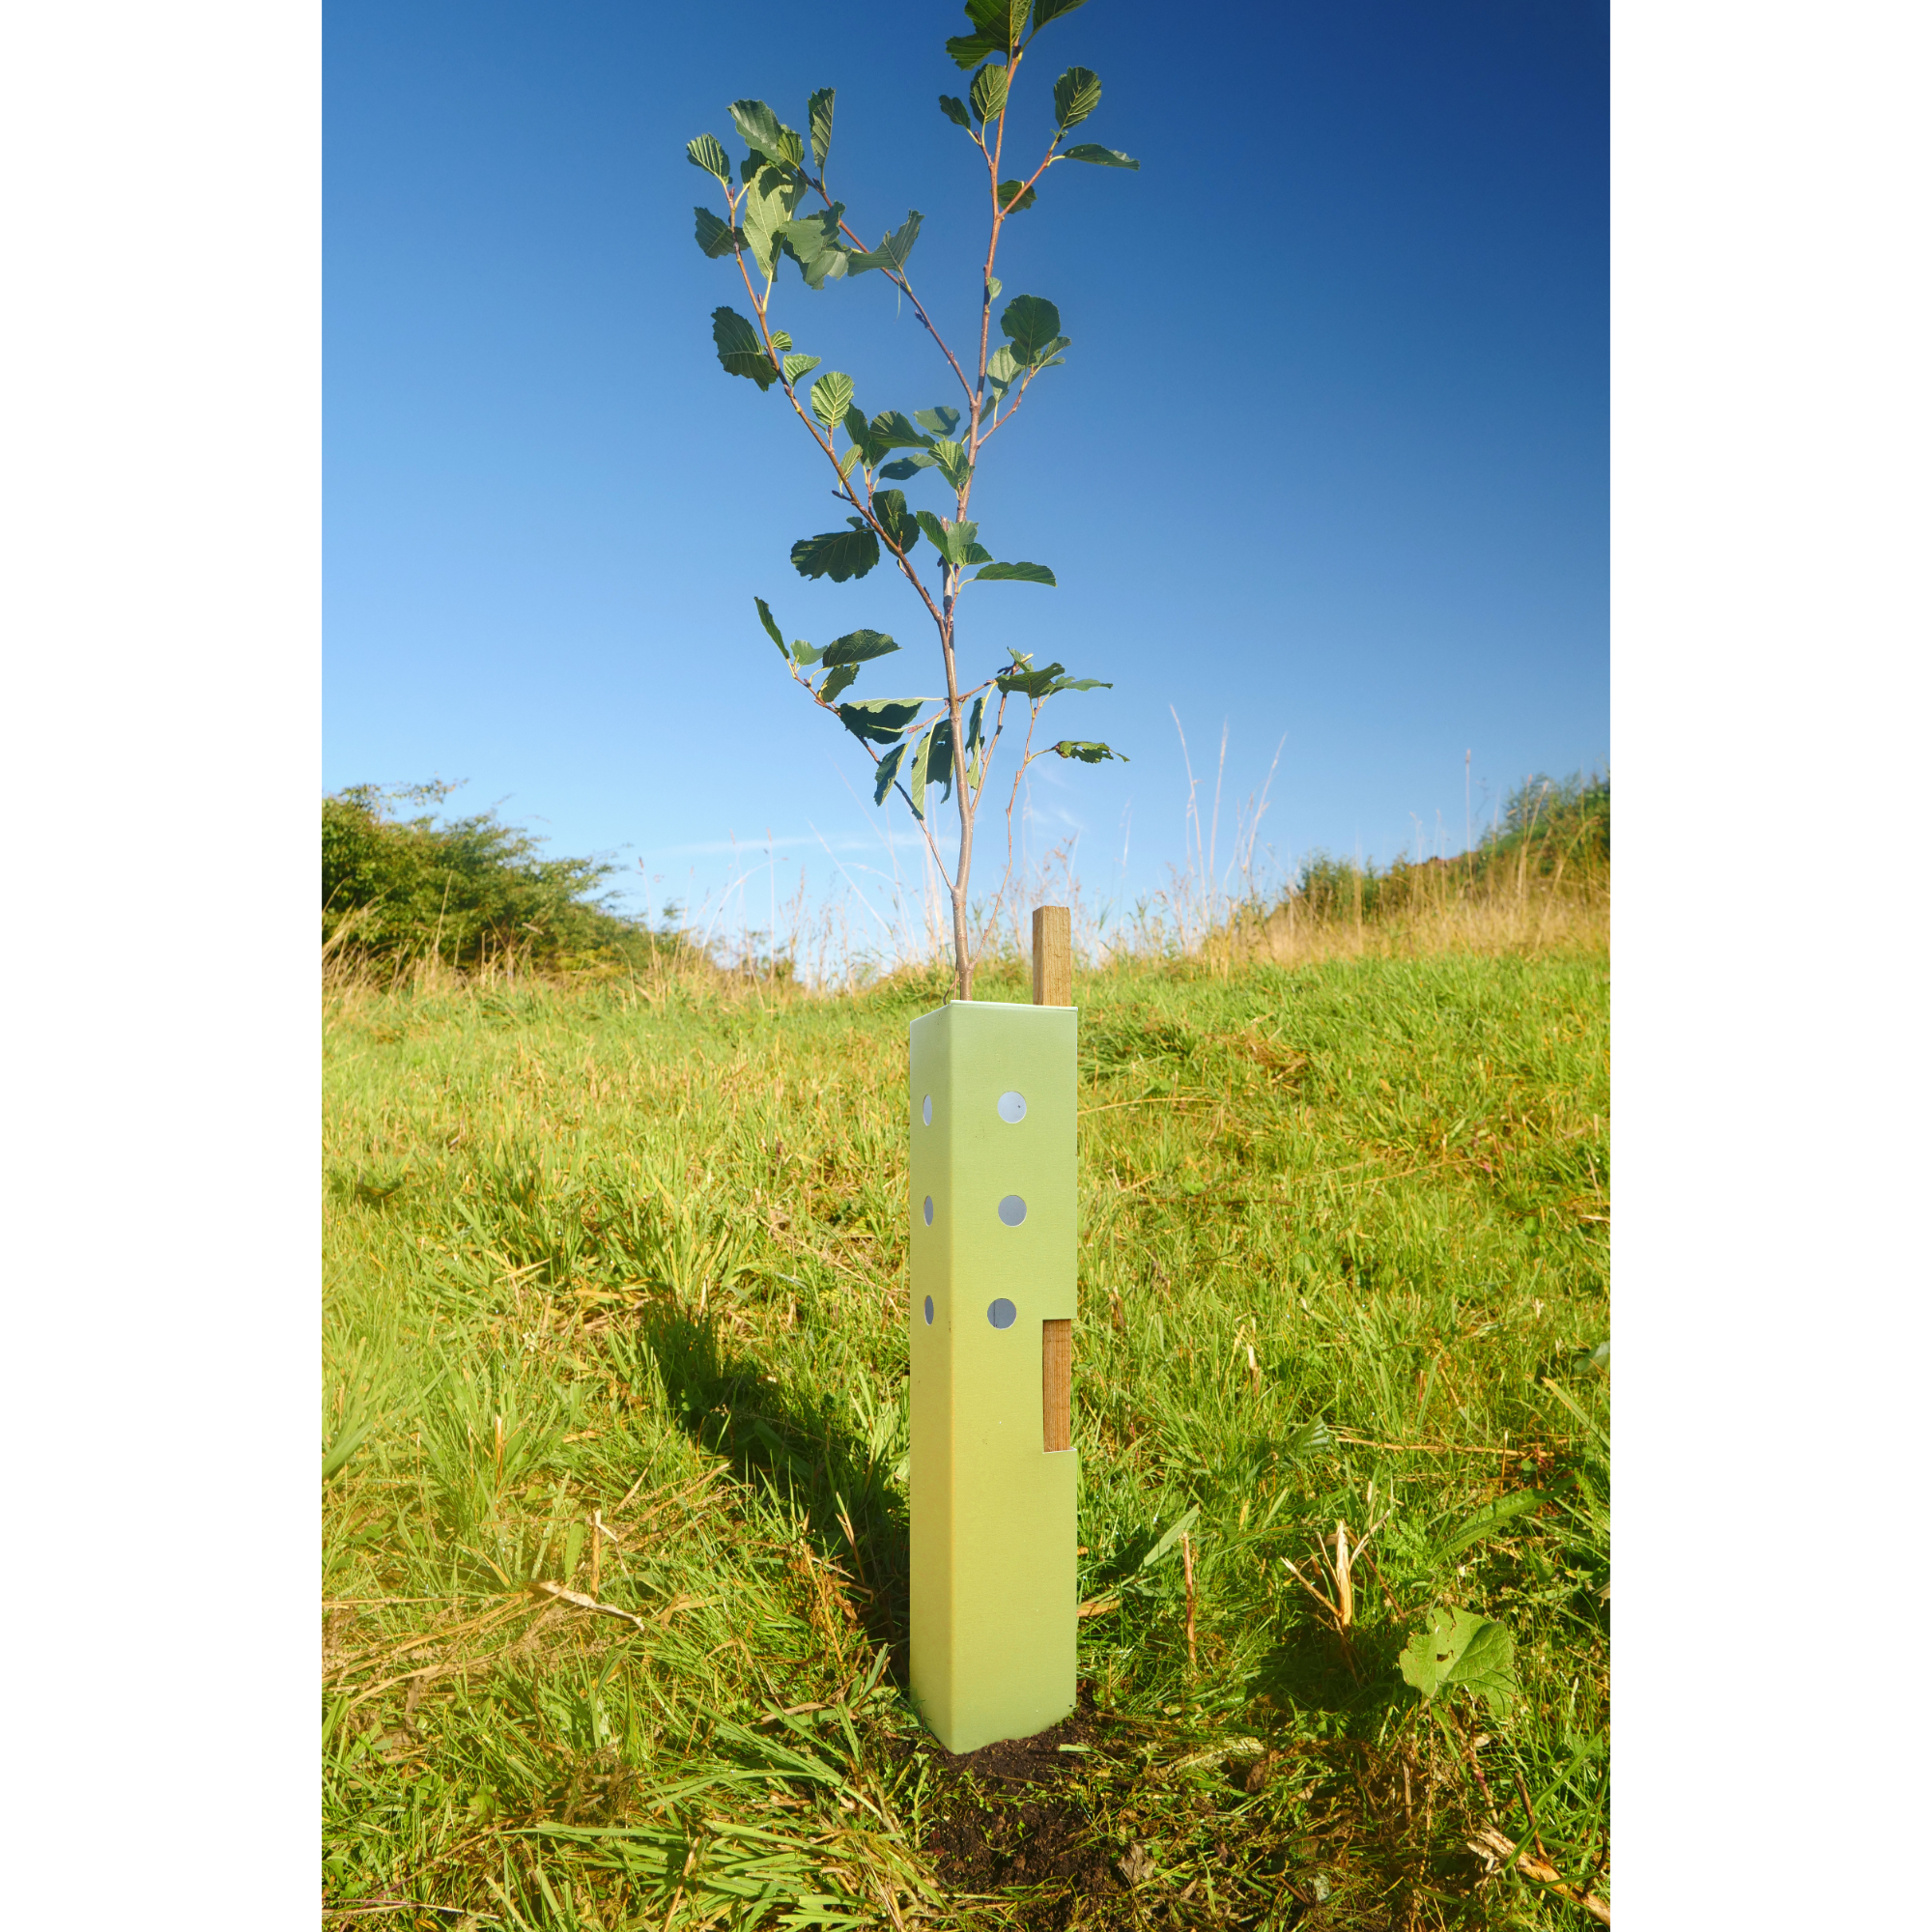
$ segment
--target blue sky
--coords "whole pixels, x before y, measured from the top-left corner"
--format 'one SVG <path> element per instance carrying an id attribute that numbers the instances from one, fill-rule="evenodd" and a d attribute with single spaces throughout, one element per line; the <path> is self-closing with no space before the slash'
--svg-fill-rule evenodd
<path id="1" fill-rule="evenodd" d="M 1463 837 L 1466 749 L 1478 808 L 1528 773 L 1602 765 L 1608 756 L 1608 9 L 1555 0 L 1228 7 L 1182 18 L 1138 0 L 1094 0 L 1048 28 L 1022 77 L 1040 140 L 1051 76 L 1073 63 L 1098 71 L 1105 97 L 1081 135 L 1139 156 L 1141 173 L 1060 165 L 1002 246 L 1005 289 L 1053 298 L 1073 348 L 987 453 L 973 503 L 989 548 L 1052 565 L 1060 586 L 987 585 L 961 619 L 965 668 L 982 674 L 1013 644 L 1116 684 L 1050 708 L 1055 734 L 1104 737 L 1129 764 L 1035 766 L 1033 843 L 1079 833 L 1081 867 L 1097 893 L 1148 890 L 1181 857 L 1186 788 L 1171 705 L 1203 774 L 1227 723 L 1229 801 L 1259 786 L 1281 744 L 1264 839 L 1293 861 L 1314 845 L 1378 856 Z M 743 292 L 691 239 L 707 182 L 682 153 L 706 128 L 739 153 L 726 103 L 754 95 L 799 127 L 812 87 L 838 88 L 831 184 L 867 236 L 923 213 L 912 280 L 943 329 L 967 335 L 986 216 L 975 152 L 935 104 L 963 81 L 941 46 L 966 20 L 955 4 L 855 10 L 830 29 L 757 0 L 715 10 L 329 2 L 325 13 L 325 784 L 466 779 L 452 808 L 497 805 L 566 852 L 612 852 L 654 899 L 702 897 L 767 831 L 816 890 L 879 847 L 865 753 L 792 690 L 752 607 L 764 594 L 788 633 L 819 641 L 867 624 L 906 647 L 862 679 L 858 696 L 937 691 L 936 650 L 908 590 L 882 572 L 839 586 L 798 579 L 787 550 L 838 513 L 784 403 L 717 367 L 708 315 Z M 774 317 L 876 411 L 947 401 L 945 368 L 878 275 L 810 292 L 787 267 Z"/>

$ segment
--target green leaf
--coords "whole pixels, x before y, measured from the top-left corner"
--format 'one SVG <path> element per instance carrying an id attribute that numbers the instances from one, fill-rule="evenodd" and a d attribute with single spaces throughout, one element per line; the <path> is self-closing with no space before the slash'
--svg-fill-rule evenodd
<path id="1" fill-rule="evenodd" d="M 998 391 L 1004 392 L 1022 374 L 1022 366 L 1009 345 L 1003 344 L 988 356 L 986 373 L 988 384 Z"/>
<path id="2" fill-rule="evenodd" d="M 914 421 L 936 437 L 951 438 L 960 421 L 960 411 L 943 406 L 936 406 L 932 409 L 916 412 Z"/>
<path id="3" fill-rule="evenodd" d="M 913 755 L 907 788 L 915 812 L 923 818 L 925 814 L 927 786 L 944 785 L 949 799 L 952 791 L 952 764 L 951 720 L 940 720 L 921 738 Z"/>
<path id="4" fill-rule="evenodd" d="M 930 443 L 930 452 L 934 463 L 955 491 L 964 489 L 971 477 L 972 466 L 962 444 L 948 439 L 939 439 Z"/>
<path id="5" fill-rule="evenodd" d="M 824 655 L 823 651 L 809 644 L 804 640 L 794 639 L 792 643 L 791 652 L 793 659 L 800 666 L 809 668 L 817 666 Z"/>
<path id="6" fill-rule="evenodd" d="M 747 238 L 742 230 L 727 223 L 707 208 L 699 206 L 695 209 L 696 242 L 708 258 L 716 259 L 732 254 L 736 248 L 746 245 Z"/>
<path id="7" fill-rule="evenodd" d="M 910 211 L 906 222 L 884 239 L 877 248 L 866 253 L 851 252 L 848 257 L 848 272 L 855 274 L 878 268 L 895 274 L 902 270 L 917 239 L 922 220 L 919 211 Z"/>
<path id="8" fill-rule="evenodd" d="M 744 377 L 756 383 L 762 391 L 778 381 L 778 371 L 753 325 L 726 305 L 713 310 L 713 335 L 720 362 L 727 374 Z"/>
<path id="9" fill-rule="evenodd" d="M 944 114 L 956 125 L 971 131 L 971 120 L 965 102 L 957 98 L 942 95 L 939 99 L 939 104 Z"/>
<path id="10" fill-rule="evenodd" d="M 1045 298 L 1024 295 L 1013 298 L 1001 314 L 1000 323 L 1003 331 L 1011 341 L 1015 355 L 1022 364 L 1034 367 L 1047 352 L 1048 345 L 1060 334 L 1061 319 L 1056 305 Z"/>
<path id="11" fill-rule="evenodd" d="M 924 509 L 916 513 L 919 525 L 949 564 L 956 568 L 975 561 L 990 559 L 976 542 L 978 524 L 969 520 L 950 523 Z"/>
<path id="12" fill-rule="evenodd" d="M 945 43 L 946 51 L 961 71 L 973 69 L 989 56 L 1009 52 L 1009 43 L 1004 33 L 981 31 L 969 36 L 949 38 Z"/>
<path id="13" fill-rule="evenodd" d="M 810 96 L 808 105 L 808 122 L 811 151 L 815 166 L 822 175 L 830 147 L 833 128 L 835 90 L 827 88 L 815 91 Z"/>
<path id="14" fill-rule="evenodd" d="M 1101 742 L 1063 740 L 1049 748 L 1065 759 L 1075 759 L 1093 764 L 1108 759 L 1117 759 L 1123 762 L 1128 761 L 1124 755 L 1117 753 Z"/>
<path id="15" fill-rule="evenodd" d="M 888 540 L 902 555 L 910 553 L 920 540 L 921 529 L 914 518 L 908 513 L 904 494 L 895 489 L 878 491 L 870 502 L 873 516 L 883 528 Z"/>
<path id="16" fill-rule="evenodd" d="M 773 273 L 780 246 L 807 187 L 798 175 L 788 176 L 774 166 L 760 168 L 740 201 L 740 213 L 747 242 L 762 272 Z"/>
<path id="17" fill-rule="evenodd" d="M 751 149 L 781 170 L 797 170 L 803 159 L 803 143 L 799 134 L 780 122 L 772 109 L 762 100 L 745 99 L 732 103 L 729 111 L 739 133 Z"/>
<path id="18" fill-rule="evenodd" d="M 1006 67 L 998 65 L 987 65 L 975 73 L 969 89 L 969 99 L 973 113 L 981 123 L 998 118 L 1005 105 L 1008 94 L 1009 78 Z"/>
<path id="19" fill-rule="evenodd" d="M 1032 29 L 1036 34 L 1048 23 L 1085 4 L 1085 0 L 1034 0 L 1032 14 Z"/>
<path id="20" fill-rule="evenodd" d="M 855 404 L 847 409 L 842 421 L 855 450 L 859 452 L 867 468 L 870 469 L 877 465 L 887 453 L 886 447 L 873 441 L 871 428 L 862 410 Z"/>
<path id="21" fill-rule="evenodd" d="M 1493 1717 L 1506 1717 L 1511 1699 L 1519 1693 L 1514 1672 L 1514 1640 L 1504 1626 L 1465 1609 L 1437 1607 L 1429 1611 L 1426 1630 L 1413 1633 L 1398 1661 L 1404 1679 L 1429 1702 L 1444 1690 L 1461 1688 L 1487 1699 Z"/>
<path id="22" fill-rule="evenodd" d="M 852 403 L 853 384 L 850 377 L 840 372 L 829 371 L 813 384 L 810 395 L 810 403 L 812 413 L 829 434 L 843 420 Z"/>
<path id="23" fill-rule="evenodd" d="M 822 661 L 828 668 L 848 666 L 856 666 L 896 651 L 900 648 L 890 636 L 868 629 L 860 629 L 846 635 L 827 646 L 822 655 Z"/>
<path id="24" fill-rule="evenodd" d="M 988 275 L 985 280 L 986 300 L 989 305 L 999 299 L 1003 290 L 1003 284 L 999 278 Z"/>
<path id="25" fill-rule="evenodd" d="M 729 159 L 720 142 L 711 134 L 705 133 L 690 141 L 686 147 L 687 157 L 693 164 L 713 175 L 728 187 L 730 171 Z"/>
<path id="26" fill-rule="evenodd" d="M 883 448 L 908 447 L 925 449 L 933 447 L 933 440 L 899 411 L 883 412 L 872 418 L 869 427 L 869 435 Z"/>
<path id="27" fill-rule="evenodd" d="M 810 355 L 795 354 L 785 355 L 783 359 L 784 380 L 789 384 L 795 384 L 799 379 L 819 365 L 821 358 Z"/>
<path id="28" fill-rule="evenodd" d="M 1140 162 L 1120 152 L 1090 143 L 1077 144 L 1063 151 L 1063 157 L 1098 165 L 1139 171 Z"/>
<path id="29" fill-rule="evenodd" d="M 1057 581 L 1050 568 L 1031 562 L 989 562 L 976 573 L 975 582 L 997 581 L 1018 581 L 1057 587 Z"/>
<path id="30" fill-rule="evenodd" d="M 1020 693 L 1037 701 L 1051 694 L 1055 686 L 1055 680 L 1065 674 L 1065 667 L 1057 662 L 1037 669 L 1032 668 L 1031 657 L 1015 652 L 1012 664 L 995 678 L 996 688 L 1003 694 Z"/>
<path id="31" fill-rule="evenodd" d="M 829 704 L 855 682 L 859 674 L 859 666 L 853 665 L 832 669 L 815 694 L 822 702 Z"/>
<path id="32" fill-rule="evenodd" d="M 863 453 L 861 448 L 855 445 L 846 450 L 837 461 L 841 479 L 849 479 L 852 469 L 859 461 Z"/>
<path id="33" fill-rule="evenodd" d="M 776 623 L 769 606 L 762 597 L 754 597 L 754 601 L 763 628 L 783 656 L 790 662 L 790 655 L 781 631 Z"/>
<path id="34" fill-rule="evenodd" d="M 847 519 L 852 527 L 844 531 L 824 533 L 797 541 L 791 548 L 790 558 L 799 575 L 811 579 L 830 577 L 835 583 L 865 576 L 880 561 L 876 534 L 859 519 Z"/>
<path id="35" fill-rule="evenodd" d="M 844 211 L 843 203 L 835 203 L 828 209 L 787 220 L 781 239 L 785 251 L 799 264 L 804 280 L 812 289 L 822 289 L 827 281 L 840 278 L 847 272 L 847 252 L 839 238 L 839 222 Z"/>
<path id="36" fill-rule="evenodd" d="M 1101 98 L 1101 83 L 1094 72 L 1081 67 L 1071 67 L 1055 81 L 1053 95 L 1057 125 L 1062 129 L 1068 129 L 1086 120 L 1096 109 Z"/>
<path id="37" fill-rule="evenodd" d="M 323 1456 L 322 1481 L 326 1484 L 342 1469 L 376 1428 L 376 1418 L 366 1418 L 350 1424 L 340 1431 Z"/>
<path id="38" fill-rule="evenodd" d="M 1178 1544 L 1181 1536 L 1191 1528 L 1200 1515 L 1200 1508 L 1192 1507 L 1177 1520 L 1143 1558 L 1138 1567 L 1142 1572 L 1150 1569 L 1166 1557 Z"/>
<path id="39" fill-rule="evenodd" d="M 901 742 L 895 745 L 880 758 L 875 775 L 874 800 L 875 806 L 883 804 L 886 794 L 893 782 L 905 753 L 905 745 Z"/>
<path id="40" fill-rule="evenodd" d="M 878 472 L 880 478 L 895 481 L 904 481 L 914 477 L 921 469 L 935 467 L 935 458 L 922 451 L 884 466 Z"/>
<path id="41" fill-rule="evenodd" d="M 1435 1560 L 1443 1561 L 1496 1533 L 1518 1518 L 1532 1512 L 1548 1499 L 1546 1492 L 1532 1489 L 1518 1492 L 1479 1508 L 1434 1551 Z"/>
<path id="42" fill-rule="evenodd" d="M 1036 188 L 1014 180 L 1001 183 L 999 188 L 1000 206 L 1004 213 L 1016 213 L 1034 206 L 1037 198 Z"/>
<path id="43" fill-rule="evenodd" d="M 841 704 L 837 708 L 841 721 L 854 735 L 870 742 L 890 743 L 901 737 L 905 728 L 919 714 L 928 699 L 915 698 L 856 700 Z"/>

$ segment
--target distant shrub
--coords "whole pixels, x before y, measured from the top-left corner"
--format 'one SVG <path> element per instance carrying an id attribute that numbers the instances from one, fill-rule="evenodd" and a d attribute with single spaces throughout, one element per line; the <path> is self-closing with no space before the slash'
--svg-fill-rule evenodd
<path id="1" fill-rule="evenodd" d="M 600 964 L 634 963 L 680 941 L 674 933 L 654 931 L 616 911 L 603 883 L 618 868 L 603 860 L 543 856 L 540 838 L 498 819 L 493 810 L 439 822 L 434 810 L 401 817 L 397 807 L 440 805 L 454 786 L 434 783 L 403 787 L 350 786 L 322 800 L 323 940 L 328 955 L 401 966 L 427 959 L 459 969 L 566 970 Z"/>

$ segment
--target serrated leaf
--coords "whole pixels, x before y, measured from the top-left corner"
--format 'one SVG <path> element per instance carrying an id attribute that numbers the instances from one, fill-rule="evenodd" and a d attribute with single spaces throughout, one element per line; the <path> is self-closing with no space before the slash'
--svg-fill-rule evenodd
<path id="1" fill-rule="evenodd" d="M 999 278 L 988 275 L 985 281 L 986 300 L 988 304 L 998 301 L 1003 291 L 1003 284 Z"/>
<path id="2" fill-rule="evenodd" d="M 987 65 L 975 73 L 969 89 L 969 100 L 974 115 L 982 123 L 997 118 L 1005 106 L 1009 85 L 1009 76 L 1005 66 Z"/>
<path id="3" fill-rule="evenodd" d="M 799 379 L 819 365 L 821 358 L 805 355 L 788 355 L 783 359 L 784 378 L 787 383 L 795 384 Z"/>
<path id="4" fill-rule="evenodd" d="M 943 785 L 950 799 L 952 789 L 952 766 L 951 720 L 941 720 L 922 736 L 913 753 L 907 787 L 915 812 L 922 817 L 925 815 L 927 787 Z"/>
<path id="5" fill-rule="evenodd" d="M 917 512 L 919 526 L 949 564 L 955 568 L 975 560 L 971 554 L 980 549 L 977 543 L 978 524 L 969 520 L 950 523 L 925 510 Z"/>
<path id="6" fill-rule="evenodd" d="M 873 441 L 870 426 L 862 410 L 855 404 L 845 411 L 843 425 L 853 445 L 868 469 L 876 466 L 887 453 L 886 447 Z"/>
<path id="7" fill-rule="evenodd" d="M 807 286 L 821 290 L 827 281 L 840 278 L 847 272 L 847 253 L 839 238 L 839 222 L 845 208 L 842 203 L 835 203 L 829 208 L 805 216 L 796 216 L 785 223 L 781 238 L 783 248 L 799 265 Z"/>
<path id="8" fill-rule="evenodd" d="M 847 262 L 848 272 L 856 275 L 876 268 L 895 274 L 902 270 L 917 239 L 923 217 L 918 211 L 910 211 L 906 222 L 885 238 L 876 249 L 864 253 L 850 252 Z"/>
<path id="9" fill-rule="evenodd" d="M 797 170 L 803 159 L 803 143 L 798 133 L 781 124 L 770 106 L 761 100 L 747 99 L 732 102 L 729 111 L 738 131 L 749 147 L 780 170 Z"/>
<path id="10" fill-rule="evenodd" d="M 849 376 L 838 371 L 828 371 L 813 384 L 810 395 L 810 404 L 812 413 L 829 434 L 843 420 L 852 403 L 853 384 Z"/>
<path id="11" fill-rule="evenodd" d="M 1022 374 L 1022 366 L 1009 345 L 1003 344 L 988 356 L 986 372 L 988 384 L 1001 391 L 1006 390 Z"/>
<path id="12" fill-rule="evenodd" d="M 1085 0 L 1034 0 L 1032 14 L 1032 29 L 1036 34 L 1048 23 L 1085 4 Z"/>
<path id="13" fill-rule="evenodd" d="M 773 330 L 770 335 L 770 341 L 773 349 L 781 355 L 791 350 L 793 346 L 792 339 L 789 334 L 781 330 Z"/>
<path id="14" fill-rule="evenodd" d="M 1057 126 L 1064 130 L 1078 125 L 1092 115 L 1101 99 L 1101 83 L 1094 72 L 1081 67 L 1071 67 L 1055 81 L 1053 93 Z"/>
<path id="15" fill-rule="evenodd" d="M 997 581 L 1015 581 L 1038 583 L 1057 588 L 1057 580 L 1049 567 L 1030 562 L 989 562 L 976 573 L 975 582 Z"/>
<path id="16" fill-rule="evenodd" d="M 1049 748 L 1062 757 L 1095 764 L 1106 759 L 1117 759 L 1123 762 L 1128 761 L 1123 754 L 1117 753 L 1102 742 L 1063 740 Z"/>
<path id="17" fill-rule="evenodd" d="M 1013 664 L 994 678 L 996 687 L 1002 694 L 1019 693 L 1037 701 L 1051 694 L 1057 678 L 1064 674 L 1065 667 L 1057 662 L 1037 669 L 1032 668 L 1030 658 L 1015 653 Z"/>
<path id="18" fill-rule="evenodd" d="M 874 806 L 883 804 L 887 792 L 891 786 L 905 753 L 905 745 L 901 742 L 895 745 L 880 758 L 875 774 Z"/>
<path id="19" fill-rule="evenodd" d="M 1398 1660 L 1403 1678 L 1428 1701 L 1448 1690 L 1463 1689 L 1488 1700 L 1492 1716 L 1503 1718 L 1518 1689 L 1514 1673 L 1514 1642 L 1504 1626 L 1465 1609 L 1437 1608 L 1428 1611 L 1427 1629 L 1413 1633 Z"/>
<path id="20" fill-rule="evenodd" d="M 862 449 L 855 445 L 847 449 L 838 460 L 838 469 L 841 479 L 849 479 L 851 471 L 863 454 Z"/>
<path id="21" fill-rule="evenodd" d="M 1062 151 L 1063 156 L 1092 164 L 1139 171 L 1139 161 L 1120 152 L 1090 143 L 1081 143 Z"/>
<path id="22" fill-rule="evenodd" d="M 742 230 L 724 221 L 709 209 L 699 206 L 695 209 L 696 222 L 696 240 L 706 257 L 717 259 L 733 253 L 736 248 L 746 245 L 746 236 Z"/>
<path id="23" fill-rule="evenodd" d="M 815 91 L 809 97 L 808 119 L 810 146 L 815 166 L 822 175 L 830 147 L 833 126 L 835 90 L 827 88 Z"/>
<path id="24" fill-rule="evenodd" d="M 891 636 L 868 629 L 861 629 L 847 634 L 827 646 L 822 653 L 822 661 L 827 668 L 859 665 L 896 651 L 900 648 Z"/>
<path id="25" fill-rule="evenodd" d="M 936 466 L 955 491 L 966 488 L 972 472 L 972 466 L 962 444 L 949 439 L 938 439 L 930 444 L 930 453 Z"/>
<path id="26" fill-rule="evenodd" d="M 870 742 L 890 743 L 901 737 L 906 726 L 914 721 L 928 699 L 895 699 L 851 700 L 837 707 L 840 720 L 854 735 Z"/>
<path id="27" fill-rule="evenodd" d="M 791 547 L 790 559 L 800 575 L 812 580 L 829 577 L 835 583 L 865 576 L 880 561 L 877 536 L 859 520 L 850 520 L 857 526 L 842 531 L 823 533 L 800 540 Z"/>
<path id="28" fill-rule="evenodd" d="M 1444 1561 L 1499 1531 L 1520 1517 L 1532 1512 L 1548 1499 L 1546 1492 L 1531 1489 L 1518 1492 L 1479 1508 L 1436 1548 L 1434 1553 L 1436 1561 Z"/>
<path id="29" fill-rule="evenodd" d="M 824 654 L 821 649 L 811 646 L 804 640 L 794 639 L 792 643 L 792 657 L 799 666 L 810 668 L 818 665 Z"/>
<path id="30" fill-rule="evenodd" d="M 855 682 L 859 674 L 859 667 L 854 665 L 834 668 L 822 682 L 816 694 L 821 702 L 830 704 L 845 690 Z"/>
<path id="31" fill-rule="evenodd" d="M 791 656 L 781 633 L 776 623 L 769 606 L 762 597 L 753 597 L 762 626 L 781 654 L 789 663 Z"/>
<path id="32" fill-rule="evenodd" d="M 982 31 L 968 36 L 949 38 L 945 43 L 946 51 L 961 71 L 974 69 L 988 56 L 1008 52 L 1009 44 L 1004 34 Z"/>
<path id="33" fill-rule="evenodd" d="M 1001 209 L 1004 213 L 1014 213 L 1033 207 L 1037 199 L 1037 190 L 1032 186 L 1014 180 L 1001 183 L 998 189 Z"/>
<path id="34" fill-rule="evenodd" d="M 915 412 L 914 421 L 936 437 L 951 438 L 960 421 L 960 411 L 943 406 Z"/>
<path id="35" fill-rule="evenodd" d="M 720 362 L 727 374 L 744 377 L 756 383 L 762 391 L 778 381 L 778 371 L 753 325 L 726 305 L 713 311 L 713 335 Z"/>
<path id="36" fill-rule="evenodd" d="M 763 273 L 770 275 L 775 269 L 779 248 L 807 187 L 796 174 L 788 176 L 776 167 L 766 166 L 759 169 L 740 201 L 741 222 L 750 249 Z"/>
<path id="37" fill-rule="evenodd" d="M 1024 365 L 1033 366 L 1046 351 L 1046 346 L 1060 335 L 1061 318 L 1056 305 L 1047 299 L 1021 294 L 1007 305 L 1000 317 L 1001 329 L 1010 339 L 1015 356 Z"/>
<path id="38" fill-rule="evenodd" d="M 904 494 L 895 488 L 877 492 L 870 502 L 873 516 L 882 527 L 890 544 L 902 554 L 908 554 L 920 540 L 920 526 L 907 509 Z"/>
<path id="39" fill-rule="evenodd" d="M 903 481 L 912 478 L 923 469 L 934 467 L 935 459 L 923 451 L 897 460 L 881 468 L 878 472 L 880 478 L 895 481 Z"/>
<path id="40" fill-rule="evenodd" d="M 933 446 L 933 440 L 899 411 L 888 411 L 874 416 L 868 426 L 870 437 L 884 448 L 908 447 L 925 449 Z"/>
<path id="41" fill-rule="evenodd" d="M 957 126 L 971 132 L 971 120 L 965 102 L 958 98 L 942 95 L 939 99 L 939 104 L 943 113 Z"/>
<path id="42" fill-rule="evenodd" d="M 686 152 L 688 160 L 718 179 L 728 187 L 730 173 L 730 162 L 721 143 L 711 134 L 705 133 L 688 142 Z"/>

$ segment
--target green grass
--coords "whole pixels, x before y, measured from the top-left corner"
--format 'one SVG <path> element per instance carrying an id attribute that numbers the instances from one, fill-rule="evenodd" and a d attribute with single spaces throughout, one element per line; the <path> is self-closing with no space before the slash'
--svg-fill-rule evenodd
<path id="1" fill-rule="evenodd" d="M 1083 1266 L 1075 1361 L 1086 1713 L 1057 1781 L 1032 1786 L 951 1766 L 923 1737 L 902 1690 L 905 1561 L 906 1023 L 943 997 L 944 981 L 889 983 L 846 1002 L 731 991 L 702 982 L 337 999 L 327 1016 L 325 1889 L 332 1907 L 416 1900 L 353 1922 L 566 1927 L 903 1924 L 1585 1925 L 1578 1905 L 1467 1848 L 1484 1826 L 1531 1842 L 1569 1886 L 1608 1898 L 1606 1366 L 1607 966 L 1594 950 L 1562 956 L 1364 960 L 1294 970 L 1123 970 L 1081 981 Z M 1512 1632 L 1521 1695 L 1510 1710 L 1419 1704 L 1396 1655 L 1432 1605 L 1478 1609 Z M 1078 1839 L 1127 1879 L 1068 1886 L 1045 1854 L 969 1898 L 943 1851 L 965 1832 L 1011 1847 Z M 1341 1520 L 1370 1540 L 1346 1637 L 1293 1576 Z M 544 1580 L 593 1594 L 607 1615 L 531 1588 Z M 1195 1577 L 1191 1657 L 1181 1524 Z M 1025 998 L 991 971 L 980 997 Z"/>

